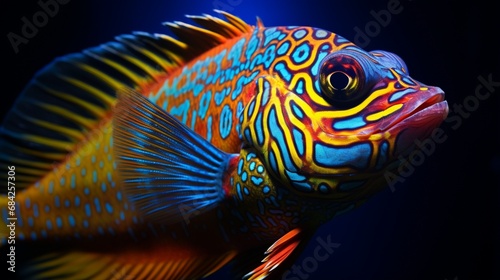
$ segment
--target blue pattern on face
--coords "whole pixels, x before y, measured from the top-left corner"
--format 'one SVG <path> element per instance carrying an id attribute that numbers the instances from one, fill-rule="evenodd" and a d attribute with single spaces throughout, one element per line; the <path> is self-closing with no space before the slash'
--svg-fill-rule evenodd
<path id="1" fill-rule="evenodd" d="M 337 147 L 327 146 L 323 144 L 319 143 L 315 143 L 314 148 L 314 159 L 318 165 L 329 167 L 344 167 L 349 166 L 358 169 L 362 169 L 368 166 L 369 161 L 372 150 L 369 143 L 363 143 L 354 145 L 347 147 Z"/>

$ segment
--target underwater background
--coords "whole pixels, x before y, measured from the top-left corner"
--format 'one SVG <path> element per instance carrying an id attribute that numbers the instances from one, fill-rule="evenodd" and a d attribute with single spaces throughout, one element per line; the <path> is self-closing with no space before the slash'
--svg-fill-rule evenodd
<path id="1" fill-rule="evenodd" d="M 192 0 L 175 1 L 61 0 L 60 10 L 24 44 L 18 45 L 17 53 L 6 36 L 10 32 L 20 34 L 24 16 L 29 18 L 41 8 L 36 1 L 4 0 L 0 13 L 2 18 L 1 61 L 3 65 L 0 119 L 7 112 L 17 96 L 35 73 L 55 58 L 109 41 L 115 36 L 133 31 L 142 31 L 172 34 L 161 22 L 178 20 L 189 22 L 183 15 L 213 14 L 213 9 L 224 10 L 235 14 L 252 25 L 258 15 L 266 26 L 299 25 L 319 27 L 339 34 L 367 50 L 380 49 L 393 52 L 404 59 L 413 78 L 426 84 L 440 87 L 445 91 L 450 109 L 449 119 L 442 124 L 447 139 L 442 143 L 436 143 L 434 151 L 427 153 L 424 161 L 399 182 L 376 195 L 361 207 L 336 218 L 319 229 L 295 265 L 302 268 L 302 274 L 291 273 L 286 279 L 436 279 L 441 280 L 500 279 L 500 33 L 499 12 L 492 2 L 470 1 L 421 1 L 417 0 L 337 1 L 315 0 L 299 1 L 223 0 L 196 1 Z M 325 260 L 313 260 L 315 247 L 320 246 L 318 238 L 340 244 Z M 207 279 L 228 279 L 229 268 L 224 268 Z M 392 7 L 398 7 L 397 12 L 383 18 Z M 482 94 L 480 99 L 477 94 L 478 88 Z"/>

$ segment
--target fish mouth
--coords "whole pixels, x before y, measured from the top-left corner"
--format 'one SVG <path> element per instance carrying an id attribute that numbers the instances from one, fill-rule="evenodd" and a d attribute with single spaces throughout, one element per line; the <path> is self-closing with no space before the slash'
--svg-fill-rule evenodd
<path id="1" fill-rule="evenodd" d="M 383 131 L 389 131 L 397 128 L 406 126 L 429 127 L 437 127 L 447 116 L 449 111 L 447 101 L 444 99 L 445 97 L 444 91 L 437 87 L 433 87 L 422 93 L 424 95 L 420 97 L 420 101 L 410 106 L 403 111 L 398 118 L 387 124 L 386 125 L 382 124 L 380 130 Z"/>

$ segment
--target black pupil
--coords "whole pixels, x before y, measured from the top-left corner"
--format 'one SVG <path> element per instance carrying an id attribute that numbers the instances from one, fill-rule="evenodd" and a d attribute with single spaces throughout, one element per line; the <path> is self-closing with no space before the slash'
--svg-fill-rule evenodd
<path id="1" fill-rule="evenodd" d="M 330 83 L 333 88 L 337 90 L 342 90 L 346 88 L 348 86 L 349 80 L 348 76 L 343 72 L 338 71 L 333 73 L 330 76 Z"/>

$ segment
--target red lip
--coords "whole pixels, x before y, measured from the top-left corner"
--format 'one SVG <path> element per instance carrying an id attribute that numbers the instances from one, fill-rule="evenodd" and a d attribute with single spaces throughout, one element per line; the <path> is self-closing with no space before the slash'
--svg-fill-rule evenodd
<path id="1" fill-rule="evenodd" d="M 448 116 L 448 107 L 447 103 L 444 99 L 444 91 L 437 87 L 433 87 L 420 93 L 420 96 L 414 98 L 421 99 L 411 104 L 411 102 L 406 103 L 404 109 L 396 119 L 386 125 L 381 125 L 380 130 L 385 131 L 392 130 L 398 127 L 412 123 L 423 125 L 428 122 L 441 122 Z"/>

